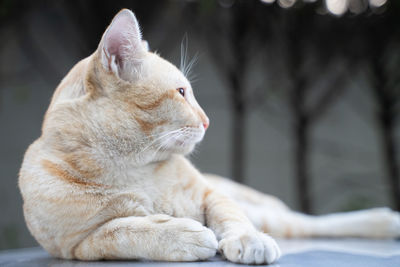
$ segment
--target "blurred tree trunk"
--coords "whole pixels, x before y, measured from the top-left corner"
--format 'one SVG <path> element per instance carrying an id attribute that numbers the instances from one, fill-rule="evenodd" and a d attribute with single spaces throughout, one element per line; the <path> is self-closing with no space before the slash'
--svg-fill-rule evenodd
<path id="1" fill-rule="evenodd" d="M 396 136 L 397 121 L 400 114 L 400 80 L 399 76 L 400 60 L 400 31 L 399 27 L 389 27 L 386 25 L 398 25 L 400 16 L 399 18 L 400 5 L 398 1 L 392 4 L 384 16 L 375 17 L 375 20 L 369 20 L 363 32 L 363 38 L 366 48 L 366 53 L 365 57 L 368 61 L 370 73 L 370 89 L 374 97 L 375 103 L 377 104 L 375 116 L 380 130 L 380 139 L 383 162 L 385 170 L 385 175 L 390 188 L 391 199 L 395 209 L 400 211 L 400 166 Z"/>
<path id="2" fill-rule="evenodd" d="M 246 157 L 247 107 L 248 105 L 244 83 L 247 74 L 246 72 L 248 59 L 251 55 L 247 54 L 246 34 L 251 26 L 250 21 L 251 8 L 247 5 L 236 5 L 233 14 L 231 25 L 231 34 L 229 43 L 231 46 L 231 57 L 233 61 L 232 67 L 229 75 L 230 91 L 230 98 L 233 114 L 231 124 L 232 122 L 232 145 L 232 157 L 231 161 L 232 167 L 232 178 L 239 183 L 244 183 L 244 178 L 246 162 L 245 163 Z"/>
<path id="3" fill-rule="evenodd" d="M 302 44 L 300 38 L 304 38 L 305 35 L 293 30 L 295 25 L 301 25 L 299 28 L 305 32 L 307 31 L 302 23 L 303 18 L 297 14 L 293 14 L 288 20 L 289 26 L 285 39 L 286 41 L 287 65 L 292 83 L 289 93 L 289 105 L 293 117 L 292 128 L 294 146 L 293 155 L 294 172 L 298 203 L 300 210 L 306 213 L 310 213 L 312 208 L 311 206 L 310 183 L 309 160 L 310 144 L 309 136 L 311 123 L 308 110 L 306 106 L 306 101 L 308 92 L 307 88 L 309 87 L 308 81 L 303 73 L 302 66 L 304 61 L 303 56 Z"/>
<path id="4" fill-rule="evenodd" d="M 289 105 L 292 115 L 293 153 L 294 174 L 297 191 L 298 202 L 301 212 L 312 213 L 313 209 L 311 159 L 313 144 L 312 134 L 314 127 L 327 112 L 340 98 L 345 91 L 349 76 L 349 70 L 356 64 L 346 54 L 349 35 L 345 29 L 346 25 L 329 16 L 321 16 L 316 14 L 314 9 L 304 9 L 299 10 L 291 9 L 284 18 L 282 30 L 283 34 L 283 45 L 285 49 L 287 70 L 291 83 L 289 91 Z M 313 67 L 310 66 L 310 62 L 314 62 Z"/>
<path id="5" fill-rule="evenodd" d="M 209 21 L 214 29 L 214 31 L 206 32 L 207 44 L 212 55 L 211 57 L 227 84 L 228 94 L 228 102 L 230 106 L 231 116 L 231 146 L 231 175 L 232 179 L 240 183 L 244 183 L 246 160 L 246 140 L 248 112 L 252 103 L 247 95 L 249 91 L 246 87 L 245 81 L 246 81 L 249 60 L 254 54 L 247 47 L 257 40 L 249 40 L 250 31 L 256 30 L 252 26 L 253 20 L 252 15 L 254 2 L 243 2 L 235 3 L 229 12 L 229 17 L 225 20 L 218 14 L 211 15 Z"/>
<path id="6" fill-rule="evenodd" d="M 297 11 L 293 11 L 290 17 L 286 19 L 284 42 L 286 50 L 286 61 L 289 78 L 292 82 L 289 91 L 289 105 L 292 116 L 293 149 L 293 156 L 294 172 L 298 203 L 301 211 L 307 213 L 312 213 L 312 191 L 310 190 L 312 178 L 310 169 L 311 165 L 311 159 L 310 157 L 312 149 L 311 135 L 313 127 L 318 121 L 335 102 L 344 91 L 346 87 L 347 76 L 345 70 L 350 67 L 346 60 L 334 61 L 335 60 L 341 59 L 340 45 L 334 44 L 330 54 L 326 54 L 325 50 L 328 45 L 333 45 L 323 41 L 322 37 L 329 29 L 315 27 L 314 15 L 305 13 L 301 14 Z M 311 57 L 317 59 L 318 64 L 318 74 L 316 75 L 314 71 L 307 69 L 306 63 Z M 326 74 L 330 81 L 326 81 L 323 86 L 316 86 L 321 79 L 327 79 Z M 341 70 L 334 67 L 340 62 Z M 314 46 L 311 54 L 307 48 Z M 343 38 L 343 36 L 334 36 Z M 327 39 L 329 43 L 331 39 Z"/>
<path id="7" fill-rule="evenodd" d="M 303 78 L 299 78 L 299 74 L 294 74 L 294 83 L 289 97 L 291 110 L 293 118 L 293 131 L 294 149 L 293 158 L 298 201 L 301 211 L 307 213 L 311 213 L 313 208 L 312 204 L 311 183 L 311 176 L 310 169 L 311 165 L 310 158 L 312 148 L 311 135 L 313 126 L 317 123 L 319 118 L 332 106 L 346 89 L 345 84 L 348 77 L 339 71 L 332 79 L 325 88 L 317 88 L 313 87 L 310 81 L 313 80 L 313 75 L 307 78 L 311 80 L 306 82 Z M 307 99 L 311 97 L 317 90 L 324 90 L 324 93 L 311 105 L 306 106 Z"/>
<path id="8" fill-rule="evenodd" d="M 385 67 L 382 63 L 384 56 L 382 53 L 376 52 L 376 53 L 372 60 L 372 71 L 374 76 L 374 80 L 371 87 L 378 105 L 378 108 L 376 116 L 380 127 L 380 134 L 384 164 L 386 170 L 386 174 L 390 188 L 392 201 L 395 206 L 396 210 L 400 210 L 400 197 L 399 168 L 396 149 L 397 147 L 395 135 L 396 123 L 396 104 L 398 101 L 399 93 L 395 91 L 399 88 L 389 88 L 388 84 L 389 84 L 390 77 L 386 77 L 385 71 Z M 374 50 L 378 52 L 383 50 Z"/>
<path id="9" fill-rule="evenodd" d="M 309 168 L 309 160 L 310 144 L 309 139 L 310 125 L 308 117 L 304 109 L 304 101 L 305 103 L 304 95 L 305 91 L 302 83 L 298 82 L 295 86 L 296 86 L 291 93 L 291 105 L 294 118 L 293 128 L 294 148 L 294 168 L 296 177 L 295 181 L 298 189 L 298 199 L 300 208 L 303 212 L 310 213 L 311 209 L 309 175 L 310 177 Z"/>
<path id="10" fill-rule="evenodd" d="M 232 178 L 236 181 L 242 183 L 244 182 L 244 178 L 246 153 L 245 149 L 246 147 L 246 135 L 247 127 L 246 123 L 247 119 L 246 106 L 244 102 L 244 98 L 242 84 L 242 77 L 240 77 L 240 74 L 233 74 L 230 80 L 231 82 L 231 88 L 233 92 L 231 96 L 231 104 L 233 108 L 231 109 L 233 113 L 231 124 L 232 133 L 231 142 L 232 153 L 231 157 L 232 171 Z"/>
<path id="11" fill-rule="evenodd" d="M 247 145 L 246 141 L 248 128 L 248 115 L 263 104 L 265 100 L 266 93 L 265 82 L 260 85 L 255 83 L 250 72 L 255 63 L 267 54 L 269 41 L 274 42 L 272 35 L 276 27 L 275 22 L 281 11 L 278 7 L 274 8 L 259 1 L 237 0 L 228 8 L 215 1 L 207 1 L 208 5 L 200 9 L 198 4 L 198 12 L 203 10 L 205 17 L 197 16 L 203 19 L 197 23 L 203 30 L 211 57 L 227 86 L 226 86 L 231 118 L 230 136 L 231 144 L 231 178 L 239 183 L 244 183 L 247 161 Z M 188 20 L 193 20 L 193 15 L 188 14 Z"/>
<path id="12" fill-rule="evenodd" d="M 381 137 L 382 141 L 385 164 L 387 175 L 388 181 L 391 186 L 391 193 L 394 205 L 396 210 L 400 211 L 400 194 L 399 175 L 399 171 L 397 157 L 395 149 L 396 145 L 396 141 L 394 135 L 394 127 L 393 120 L 386 115 L 381 113 L 382 118 L 381 119 Z"/>

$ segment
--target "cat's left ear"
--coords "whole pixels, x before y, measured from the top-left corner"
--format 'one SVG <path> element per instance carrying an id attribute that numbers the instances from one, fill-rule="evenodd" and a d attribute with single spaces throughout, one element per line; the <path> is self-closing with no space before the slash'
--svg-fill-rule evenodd
<path id="1" fill-rule="evenodd" d="M 147 52 L 151 49 L 150 48 L 148 42 L 146 40 L 142 40 L 142 45 Z"/>
<path id="2" fill-rule="evenodd" d="M 113 72 L 122 79 L 130 81 L 134 80 L 140 72 L 140 66 L 147 51 L 146 47 L 143 43 L 140 30 L 139 25 L 135 16 L 129 9 L 123 9 L 115 16 L 110 25 L 105 32 L 100 43 L 99 48 L 101 55 L 101 61 L 104 68 L 109 71 Z"/>

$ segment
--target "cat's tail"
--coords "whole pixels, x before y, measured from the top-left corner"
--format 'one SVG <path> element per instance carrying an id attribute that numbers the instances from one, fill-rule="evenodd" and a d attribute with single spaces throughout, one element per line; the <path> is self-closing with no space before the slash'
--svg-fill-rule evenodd
<path id="1" fill-rule="evenodd" d="M 262 231 L 278 237 L 291 238 L 316 237 L 351 237 L 374 238 L 400 238 L 400 213 L 393 211 L 388 208 L 377 208 L 365 210 L 330 214 L 329 215 L 315 216 L 298 213 L 291 210 L 280 200 L 272 196 L 267 195 L 248 187 L 218 176 L 212 175 L 205 175 L 205 178 L 222 193 L 236 201 L 256 227 Z"/>
<path id="2" fill-rule="evenodd" d="M 373 238 L 400 238 L 400 213 L 391 210 L 387 208 L 375 208 L 371 209 L 350 212 L 336 213 L 327 215 L 317 216 L 306 215 L 288 210 L 284 211 L 273 212 L 273 211 L 257 215 L 262 218 L 257 218 L 256 222 L 259 229 L 274 236 L 288 238 L 319 237 L 350 237 Z M 247 214 L 251 217 L 257 216 L 254 214 Z"/>

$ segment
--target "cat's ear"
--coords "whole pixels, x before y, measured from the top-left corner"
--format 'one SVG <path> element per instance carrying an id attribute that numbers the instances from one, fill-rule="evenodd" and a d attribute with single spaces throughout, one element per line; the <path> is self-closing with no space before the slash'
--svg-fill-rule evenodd
<path id="1" fill-rule="evenodd" d="M 146 40 L 142 40 L 142 45 L 147 52 L 151 49 L 150 48 L 148 42 Z"/>
<path id="2" fill-rule="evenodd" d="M 140 66 L 147 51 L 142 40 L 139 25 L 135 16 L 129 9 L 123 9 L 116 15 L 107 29 L 103 36 L 99 46 L 102 64 L 106 70 L 114 72 L 116 75 L 125 80 L 134 80 L 140 71 Z"/>

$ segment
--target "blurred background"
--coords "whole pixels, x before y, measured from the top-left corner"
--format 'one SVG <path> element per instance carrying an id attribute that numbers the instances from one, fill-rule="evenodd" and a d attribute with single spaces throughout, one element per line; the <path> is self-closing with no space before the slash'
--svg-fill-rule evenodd
<path id="1" fill-rule="evenodd" d="M 197 56 L 197 62 L 192 71 L 193 87 L 198 100 L 210 118 L 211 124 L 204 141 L 190 158 L 201 171 L 226 176 L 262 191 L 277 196 L 294 209 L 313 214 L 386 206 L 400 210 L 399 159 L 400 139 L 400 0 L 250 0 L 88 1 L 69 1 L 65 0 L 41 1 L 0 0 L 0 249 L 34 246 L 35 242 L 26 228 L 22 212 L 22 201 L 17 185 L 18 171 L 26 148 L 39 136 L 43 116 L 56 86 L 76 62 L 92 53 L 96 48 L 103 32 L 115 14 L 122 8 L 129 8 L 135 12 L 150 48 L 178 66 L 181 59 L 181 44 L 186 45 L 189 57 Z"/>

